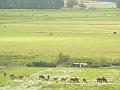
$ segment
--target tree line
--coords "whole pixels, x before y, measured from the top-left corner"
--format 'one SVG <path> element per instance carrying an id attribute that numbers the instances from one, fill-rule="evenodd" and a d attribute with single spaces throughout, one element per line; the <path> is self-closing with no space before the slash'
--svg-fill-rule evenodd
<path id="1" fill-rule="evenodd" d="M 115 0 L 117 7 L 120 8 L 120 0 Z"/>
<path id="2" fill-rule="evenodd" d="M 0 0 L 0 8 L 3 9 L 58 9 L 62 8 L 64 4 L 63 0 Z"/>
<path id="3" fill-rule="evenodd" d="M 64 7 L 64 1 L 62 0 L 0 0 L 0 9 L 59 9 Z M 77 0 L 68 0 L 68 9 L 70 6 L 70 8 L 77 4 Z M 107 1 L 112 1 L 116 3 L 117 7 L 120 8 L 120 0 L 109 0 Z M 95 0 L 98 1 L 106 1 L 104 0 Z"/>
<path id="4" fill-rule="evenodd" d="M 99 67 L 107 67 L 116 66 L 120 66 L 120 62 L 118 61 L 114 61 L 108 62 L 106 58 L 99 59 L 101 60 L 99 61 L 95 60 L 97 61 L 95 61 L 91 59 L 87 58 L 80 58 L 72 57 L 68 55 L 62 54 L 64 53 L 59 53 L 57 57 L 57 58 L 56 62 L 52 63 L 50 63 L 43 61 L 36 61 L 29 63 L 26 64 L 27 67 L 56 67 L 60 66 L 65 67 L 78 67 L 80 66 L 74 64 L 77 63 L 87 63 L 87 65 L 82 67 L 90 67 L 94 68 Z"/>

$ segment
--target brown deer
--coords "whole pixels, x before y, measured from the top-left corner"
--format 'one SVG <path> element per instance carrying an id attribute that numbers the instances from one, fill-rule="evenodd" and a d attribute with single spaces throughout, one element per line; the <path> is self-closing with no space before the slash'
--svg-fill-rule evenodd
<path id="1" fill-rule="evenodd" d="M 52 79 L 55 81 L 58 81 L 58 77 L 56 77 Z"/>
<path id="2" fill-rule="evenodd" d="M 44 75 L 39 75 L 39 79 L 47 80 L 46 79 Z"/>
<path id="3" fill-rule="evenodd" d="M 46 80 L 50 80 L 50 75 L 48 75 Z"/>
<path id="4" fill-rule="evenodd" d="M 18 76 L 18 79 L 22 80 L 24 77 L 25 76 L 20 75 L 22 76 Z"/>
<path id="5" fill-rule="evenodd" d="M 77 83 L 79 83 L 79 78 L 70 78 L 70 82 Z"/>
<path id="6" fill-rule="evenodd" d="M 15 79 L 15 75 L 13 74 L 10 75 L 11 80 Z"/>
<path id="7" fill-rule="evenodd" d="M 100 78 L 97 78 L 97 82 L 101 83 L 105 83 L 103 82 L 108 83 L 107 79 L 104 77 Z"/>
<path id="8" fill-rule="evenodd" d="M 83 81 L 85 83 L 87 83 L 87 79 L 84 78 Z"/>
<path id="9" fill-rule="evenodd" d="M 61 78 L 61 81 L 64 82 L 67 80 L 67 76 L 66 78 Z"/>

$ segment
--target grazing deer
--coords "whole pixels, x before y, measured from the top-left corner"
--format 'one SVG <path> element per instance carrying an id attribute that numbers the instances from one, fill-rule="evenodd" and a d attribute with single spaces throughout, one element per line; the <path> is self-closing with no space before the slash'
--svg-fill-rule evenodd
<path id="1" fill-rule="evenodd" d="M 48 75 L 47 78 L 47 80 L 50 80 L 50 75 Z"/>
<path id="2" fill-rule="evenodd" d="M 103 82 L 108 83 L 107 79 L 104 77 L 102 77 Z"/>
<path id="3" fill-rule="evenodd" d="M 70 82 L 77 83 L 79 83 L 79 78 L 70 78 Z"/>
<path id="4" fill-rule="evenodd" d="M 52 79 L 55 81 L 58 81 L 58 77 L 56 77 Z"/>
<path id="5" fill-rule="evenodd" d="M 67 80 L 67 76 L 66 78 L 61 78 L 61 81 L 64 82 Z"/>
<path id="6" fill-rule="evenodd" d="M 44 75 L 39 75 L 39 79 L 47 80 L 46 79 Z"/>
<path id="7" fill-rule="evenodd" d="M 15 75 L 13 74 L 10 75 L 11 80 L 15 79 Z"/>
<path id="8" fill-rule="evenodd" d="M 101 83 L 105 83 L 103 82 L 108 83 L 107 79 L 104 77 L 100 78 L 97 78 L 97 82 Z"/>
<path id="9" fill-rule="evenodd" d="M 18 79 L 22 80 L 24 77 L 25 76 L 18 76 Z"/>

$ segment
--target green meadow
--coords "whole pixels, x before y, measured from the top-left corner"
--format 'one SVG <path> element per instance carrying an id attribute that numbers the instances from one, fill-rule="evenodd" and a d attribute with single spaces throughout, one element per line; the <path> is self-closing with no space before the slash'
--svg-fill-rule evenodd
<path id="1" fill-rule="evenodd" d="M 120 55 L 119 57 L 120 51 L 120 29 L 120 15 L 119 10 L 111 9 L 107 9 L 103 10 L 100 9 L 96 10 L 91 10 L 93 11 L 85 10 L 81 11 L 79 10 L 0 10 L 0 55 L 2 59 L 0 60 L 5 60 L 9 59 L 10 60 L 17 59 L 26 61 L 41 60 L 49 62 L 55 62 L 58 54 L 61 52 L 72 57 L 84 58 L 93 59 L 93 61 L 98 61 L 103 58 L 104 58 L 108 61 L 119 61 Z M 116 36 L 115 34 L 114 36 L 113 32 L 117 32 Z M 49 36 L 50 33 L 53 33 L 53 35 Z"/>
<path id="2" fill-rule="evenodd" d="M 62 52 L 63 54 L 68 55 L 72 58 L 78 58 L 81 60 L 86 60 L 92 62 L 115 62 L 120 63 L 120 9 L 109 9 L 87 10 L 31 10 L 24 10 L 20 9 L 20 10 L 16 9 L 12 10 L 6 9 L 4 10 L 0 10 L 0 65 L 4 65 L 8 64 L 8 68 L 0 68 L 0 90 L 25 90 L 65 90 L 120 90 L 120 68 L 111 67 L 107 68 L 83 68 L 79 69 L 75 68 L 46 68 L 20 67 L 16 68 L 10 66 L 16 66 L 16 61 L 18 65 L 18 63 L 25 64 L 35 61 L 44 61 L 50 63 L 55 63 L 58 58 L 58 54 Z M 85 78 L 88 80 L 88 84 L 84 84 L 82 81 L 78 84 L 74 83 L 66 83 L 50 81 L 46 82 L 47 81 L 41 81 L 37 80 L 37 75 L 33 81 L 34 82 L 38 82 L 37 84 L 35 83 L 32 88 L 24 88 L 19 86 L 26 82 L 17 82 L 11 81 L 9 76 L 10 74 L 19 75 L 27 75 L 25 74 L 31 75 L 36 74 L 40 74 L 49 75 L 53 77 L 59 77 L 59 78 L 67 76 L 68 77 L 79 77 L 80 79 Z M 96 82 L 96 78 L 101 76 L 107 77 L 109 84 L 101 84 Z M 8 76 L 6 77 L 3 76 L 3 71 L 7 72 Z M 52 33 L 54 35 L 49 35 Z M 113 33 L 116 32 L 116 34 Z"/>

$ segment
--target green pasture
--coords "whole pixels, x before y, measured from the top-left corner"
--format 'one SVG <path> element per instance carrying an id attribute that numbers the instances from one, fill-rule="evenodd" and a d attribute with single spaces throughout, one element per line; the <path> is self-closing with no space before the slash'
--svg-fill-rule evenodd
<path id="1" fill-rule="evenodd" d="M 96 10 L 64 10 L 0 10 L 0 56 L 1 62 L 5 61 L 6 60 L 24 60 L 26 61 L 41 60 L 49 62 L 55 62 L 58 54 L 61 52 L 72 57 L 86 58 L 90 58 L 94 61 L 99 61 L 99 59 L 104 58 L 108 61 L 119 61 L 120 55 L 120 23 L 120 14 L 119 10 L 111 9 L 100 9 Z M 53 33 L 53 36 L 49 36 L 49 33 Z M 117 32 L 116 36 L 115 34 L 114 36 L 113 32 Z"/>

